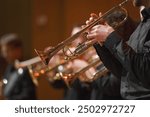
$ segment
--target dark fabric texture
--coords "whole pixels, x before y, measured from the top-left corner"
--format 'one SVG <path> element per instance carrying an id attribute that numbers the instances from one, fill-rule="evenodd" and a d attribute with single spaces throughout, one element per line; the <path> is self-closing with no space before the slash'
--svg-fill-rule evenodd
<path id="1" fill-rule="evenodd" d="M 92 88 L 91 99 L 94 100 L 121 100 L 122 98 L 120 92 L 120 79 L 118 79 L 112 74 L 110 73 L 106 76 L 102 76 L 104 77 L 99 78 L 93 82 L 92 83 Z"/>
<path id="2" fill-rule="evenodd" d="M 104 63 L 107 68 L 115 75 L 118 77 L 116 78 L 121 78 L 121 94 L 124 99 L 150 99 L 150 14 L 150 9 L 145 9 L 141 12 L 144 18 L 132 35 L 130 37 L 128 42 L 124 42 L 122 38 L 118 36 L 116 32 L 111 33 L 108 37 L 102 48 L 99 44 L 95 44 L 95 47 L 98 54 L 100 58 Z"/>
<path id="3" fill-rule="evenodd" d="M 91 91 L 90 84 L 81 82 L 80 81 L 79 79 L 76 79 L 73 83 L 70 88 L 67 89 L 66 94 L 64 98 L 66 100 L 89 100 L 90 99 Z"/>
<path id="4" fill-rule="evenodd" d="M 7 84 L 5 84 L 3 88 L 3 92 L 5 99 L 12 100 L 31 100 L 36 99 L 36 88 L 34 84 L 33 83 L 27 68 L 23 68 L 23 73 L 19 74 L 21 73 L 17 72 L 19 71 L 15 69 L 13 65 L 9 65 L 7 68 L 7 69 L 3 77 L 3 80 L 7 80 Z"/>

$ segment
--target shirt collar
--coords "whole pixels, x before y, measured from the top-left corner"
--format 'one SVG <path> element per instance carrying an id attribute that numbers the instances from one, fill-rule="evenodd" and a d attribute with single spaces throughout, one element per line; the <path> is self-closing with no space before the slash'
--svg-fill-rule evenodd
<path id="1" fill-rule="evenodd" d="M 148 19 L 150 18 L 150 8 L 144 8 L 141 12 L 141 13 L 143 17 L 143 22 L 144 22 Z"/>

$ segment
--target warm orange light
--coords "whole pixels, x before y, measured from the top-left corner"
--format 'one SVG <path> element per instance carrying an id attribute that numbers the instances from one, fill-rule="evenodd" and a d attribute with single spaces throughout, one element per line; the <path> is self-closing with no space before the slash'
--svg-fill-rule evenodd
<path id="1" fill-rule="evenodd" d="M 39 73 L 35 72 L 37 73 L 34 73 L 34 76 L 37 77 L 39 76 Z"/>
<path id="2" fill-rule="evenodd" d="M 41 70 L 40 73 L 43 74 L 46 72 L 43 70 Z"/>

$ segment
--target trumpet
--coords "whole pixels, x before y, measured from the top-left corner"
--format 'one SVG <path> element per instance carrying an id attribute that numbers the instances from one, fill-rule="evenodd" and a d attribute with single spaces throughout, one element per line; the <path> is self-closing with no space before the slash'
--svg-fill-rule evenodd
<path id="1" fill-rule="evenodd" d="M 102 77 L 103 76 L 107 75 L 107 74 L 109 71 L 104 65 L 103 68 L 94 73 L 92 79 L 91 77 L 92 81 L 93 81 L 97 79 Z"/>
<path id="2" fill-rule="evenodd" d="M 68 88 L 70 88 L 70 86 L 75 79 L 81 76 L 79 75 L 86 71 L 92 67 L 94 66 L 92 65 L 96 65 L 98 61 L 96 61 L 94 62 L 82 69 L 75 73 L 71 74 L 66 74 L 60 73 L 60 75 L 65 82 Z M 93 74 L 92 74 L 91 78 L 86 78 L 84 82 L 92 82 L 97 79 L 105 76 L 109 73 L 109 70 L 104 66 L 99 70 L 97 71 Z M 101 65 L 103 63 L 100 62 L 99 64 Z"/>
<path id="3" fill-rule="evenodd" d="M 46 65 L 48 65 L 48 64 L 52 57 L 56 54 L 61 50 L 64 49 L 65 46 L 69 44 L 73 41 L 78 37 L 82 35 L 82 34 L 87 32 L 89 28 L 90 29 L 91 28 L 100 22 L 104 19 L 114 11 L 118 9 L 124 10 L 124 11 L 126 15 L 126 17 L 122 18 L 124 19 L 118 23 L 118 22 L 113 23 L 113 25 L 116 25 L 113 27 L 116 27 L 126 21 L 127 17 L 127 11 L 123 8 L 123 5 L 129 1 L 130 0 L 124 0 L 124 1 L 120 3 L 121 4 L 115 6 L 109 10 L 100 17 L 99 17 L 94 21 L 88 25 L 86 26 L 81 30 L 68 38 L 54 47 L 53 47 L 46 52 L 37 50 L 35 48 L 35 51 L 40 58 L 41 58 L 42 62 Z M 72 57 L 74 57 L 74 58 L 80 55 L 78 54 L 80 53 L 75 52 L 77 53 L 72 53 Z"/>
<path id="4" fill-rule="evenodd" d="M 73 81 L 77 78 L 79 78 L 79 76 L 91 68 L 96 65 L 100 65 L 99 64 L 101 65 L 102 63 L 99 58 L 95 58 L 91 63 L 88 64 L 90 65 L 85 66 L 85 67 L 80 69 L 74 73 L 64 74 L 61 72 L 59 73 L 61 77 L 64 81 L 69 88 L 71 83 L 72 84 Z M 86 82 L 89 81 L 93 80 L 92 79 L 91 77 L 90 79 L 88 78 L 83 80 Z M 98 72 L 97 71 L 94 75 L 94 77 L 97 77 L 98 76 Z"/>
<path id="5" fill-rule="evenodd" d="M 59 72 L 65 72 L 67 73 L 70 72 L 72 72 L 64 65 L 68 64 L 68 61 L 66 61 L 63 59 L 62 59 L 60 55 L 56 55 L 58 56 L 55 56 L 55 61 L 50 64 L 47 66 L 44 65 L 41 60 L 38 56 L 28 60 L 21 62 L 20 63 L 17 59 L 15 62 L 15 66 L 17 70 L 18 68 L 18 71 L 23 68 L 26 67 L 28 68 L 30 76 L 31 76 L 33 82 L 37 87 L 38 85 L 38 79 L 43 76 L 46 77 L 47 80 L 51 82 L 55 81 L 53 80 L 58 80 L 62 78 L 60 77 Z M 67 72 L 66 71 L 67 71 L 69 71 Z"/>
<path id="6" fill-rule="evenodd" d="M 67 68 L 64 66 L 69 62 L 67 61 L 62 61 L 64 62 L 59 62 L 61 63 L 54 65 L 56 66 L 49 66 L 51 65 L 46 66 L 42 64 L 42 62 L 40 63 L 28 66 L 29 72 L 32 77 L 32 78 L 36 83 L 37 84 L 38 84 L 37 79 L 38 81 L 39 77 L 43 76 L 46 77 L 47 80 L 51 82 L 55 81 L 53 80 L 57 80 L 61 79 L 60 75 L 57 73 L 62 72 L 64 72 Z"/>
<path id="7" fill-rule="evenodd" d="M 36 56 L 38 57 L 35 57 L 31 59 L 21 62 L 17 60 L 15 62 L 15 66 L 17 69 L 20 68 L 26 67 L 32 65 L 33 64 L 37 64 L 35 63 L 41 62 L 41 61 L 40 57 Z"/>

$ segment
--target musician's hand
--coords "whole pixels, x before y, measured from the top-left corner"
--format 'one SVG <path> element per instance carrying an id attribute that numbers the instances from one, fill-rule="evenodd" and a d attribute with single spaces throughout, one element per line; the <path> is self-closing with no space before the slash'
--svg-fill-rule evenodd
<path id="1" fill-rule="evenodd" d="M 86 25 L 88 25 L 98 18 L 98 15 L 94 13 L 92 13 L 91 12 L 90 17 L 86 22 Z"/>
<path id="2" fill-rule="evenodd" d="M 108 35 L 114 31 L 114 29 L 107 24 L 102 25 L 100 24 L 95 26 L 89 31 L 89 32 L 87 36 L 88 39 L 96 39 L 99 43 L 103 44 L 106 40 L 108 36 Z"/>
<path id="3" fill-rule="evenodd" d="M 94 21 L 98 19 L 98 18 L 102 16 L 102 13 L 100 11 L 99 16 L 97 14 L 93 13 L 90 14 L 90 18 L 86 21 L 86 25 L 85 26 L 88 25 L 89 25 Z M 97 23 L 100 24 L 105 24 L 106 22 L 102 17 L 101 20 Z M 84 25 L 83 27 L 84 29 Z"/>
<path id="4" fill-rule="evenodd" d="M 101 19 L 99 23 L 100 24 L 95 25 L 95 26 L 88 30 L 88 33 L 87 38 L 90 39 L 96 39 L 96 41 L 97 41 L 101 44 L 103 44 L 105 41 L 107 37 L 110 33 L 114 31 L 114 29 L 108 25 L 104 19 Z M 93 13 L 89 16 L 91 17 L 86 21 L 86 25 L 90 25 L 92 22 L 98 18 L 98 15 L 97 15 Z M 101 11 L 99 14 L 99 17 L 103 16 L 102 15 Z"/>

